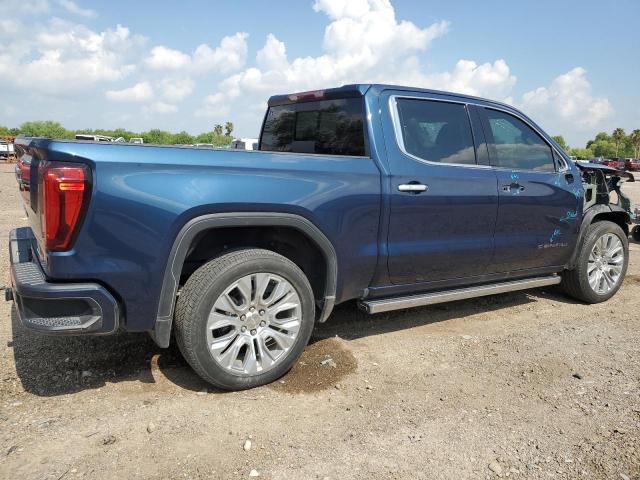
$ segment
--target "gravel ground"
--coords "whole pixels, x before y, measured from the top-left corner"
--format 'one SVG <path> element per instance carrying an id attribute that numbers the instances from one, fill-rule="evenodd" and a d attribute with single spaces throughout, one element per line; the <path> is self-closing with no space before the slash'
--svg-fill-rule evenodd
<path id="1" fill-rule="evenodd" d="M 208 388 L 183 361 L 175 347 L 162 351 L 144 334 L 97 338 L 51 338 L 24 331 L 8 303 L 0 303 L 0 477 L 17 479 L 134 478 L 400 479 L 521 478 L 640 479 L 640 244 L 632 243 L 629 273 L 621 291 L 609 302 L 592 307 L 578 303 L 549 288 L 366 317 L 352 304 L 340 305 L 326 324 L 319 326 L 299 363 L 279 383 L 239 393 L 221 393 Z M 25 222 L 11 166 L 0 164 L 0 237 L 5 238 L 10 229 Z M 7 282 L 7 245 L 0 250 L 0 280 Z M 627 188 L 640 204 L 640 183 Z"/>

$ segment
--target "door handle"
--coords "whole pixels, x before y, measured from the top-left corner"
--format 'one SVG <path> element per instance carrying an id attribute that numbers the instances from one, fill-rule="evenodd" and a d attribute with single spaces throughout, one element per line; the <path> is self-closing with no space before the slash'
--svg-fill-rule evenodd
<path id="1" fill-rule="evenodd" d="M 517 183 L 510 183 L 512 184 L 502 186 L 502 190 L 505 192 L 509 192 L 513 193 L 514 191 L 518 193 L 524 191 L 525 187 Z"/>
<path id="2" fill-rule="evenodd" d="M 398 191 L 403 192 L 407 192 L 417 194 L 425 191 L 428 189 L 427 185 L 421 184 L 416 182 L 416 183 L 401 184 L 397 186 Z"/>

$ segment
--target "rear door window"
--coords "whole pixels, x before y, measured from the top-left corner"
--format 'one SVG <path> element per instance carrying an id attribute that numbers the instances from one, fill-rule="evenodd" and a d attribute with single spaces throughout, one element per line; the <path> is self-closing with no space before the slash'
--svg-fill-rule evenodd
<path id="1" fill-rule="evenodd" d="M 555 167 L 551 148 L 538 133 L 521 120 L 507 113 L 489 109 L 484 109 L 489 128 L 490 144 L 494 164 L 499 167 L 522 170 L 543 171 L 554 171 Z"/>
<path id="2" fill-rule="evenodd" d="M 365 156 L 365 151 L 363 98 L 347 98 L 270 106 L 264 123 L 261 140 L 260 149 L 264 151 L 276 151 L 336 155 Z"/>
<path id="3" fill-rule="evenodd" d="M 476 163 L 474 145 L 470 121 L 465 105 L 461 104 L 408 98 L 397 98 L 397 104 L 403 145 L 406 152 L 421 159 L 431 162 L 454 164 L 472 165 Z"/>

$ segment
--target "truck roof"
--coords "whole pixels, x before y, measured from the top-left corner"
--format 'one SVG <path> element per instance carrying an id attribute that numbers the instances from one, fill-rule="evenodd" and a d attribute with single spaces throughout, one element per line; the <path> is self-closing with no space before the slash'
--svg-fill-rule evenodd
<path id="1" fill-rule="evenodd" d="M 342 98 L 350 98 L 364 96 L 369 89 L 374 88 L 378 90 L 392 89 L 409 92 L 435 94 L 458 98 L 467 101 L 480 102 L 497 105 L 513 109 L 514 107 L 505 103 L 480 97 L 445 91 L 431 89 L 388 84 L 370 84 L 349 84 L 338 87 L 311 91 L 274 95 L 269 98 L 268 105 L 271 106 L 320 100 L 326 100 Z"/>

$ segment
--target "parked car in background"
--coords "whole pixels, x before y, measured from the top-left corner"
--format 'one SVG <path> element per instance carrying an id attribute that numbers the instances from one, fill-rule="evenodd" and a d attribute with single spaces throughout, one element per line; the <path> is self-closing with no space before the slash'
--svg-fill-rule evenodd
<path id="1" fill-rule="evenodd" d="M 0 140 L 0 159 L 5 159 L 13 158 L 14 156 L 14 146 L 13 142 L 9 142 L 4 140 Z"/>
<path id="2" fill-rule="evenodd" d="M 76 134 L 75 137 L 76 140 L 88 141 L 101 142 L 122 143 L 126 143 L 126 140 L 122 137 L 113 137 L 105 135 L 91 134 Z M 142 143 L 140 142 L 132 142 L 135 143 Z"/>
<path id="3" fill-rule="evenodd" d="M 602 165 L 613 168 L 618 169 L 624 169 L 624 161 L 621 162 L 620 159 L 616 158 L 611 158 L 613 159 L 605 159 L 602 163 Z"/>
<path id="4" fill-rule="evenodd" d="M 114 137 L 102 135 L 86 134 L 76 134 L 75 137 L 76 140 L 88 141 L 103 142 L 112 142 L 114 141 Z"/>
<path id="5" fill-rule="evenodd" d="M 258 139 L 254 138 L 240 138 L 232 141 L 229 147 L 230 149 L 247 150 L 258 150 Z"/>
<path id="6" fill-rule="evenodd" d="M 636 159 L 628 158 L 626 159 L 625 160 L 625 170 L 630 171 L 640 171 L 640 159 Z"/>
<path id="7" fill-rule="evenodd" d="M 132 137 L 134 138 L 130 138 L 129 143 L 136 144 L 144 144 L 144 142 L 143 138 L 137 137 Z"/>
<path id="8" fill-rule="evenodd" d="M 23 195 L 30 225 L 10 232 L 11 287 L 5 291 L 25 327 L 52 334 L 110 334 L 120 330 L 149 333 L 159 346 L 167 348 L 173 339 L 195 372 L 217 387 L 234 390 L 250 388 L 277 380 L 294 365 L 310 339 L 315 323 L 327 321 L 335 305 L 353 299 L 369 314 L 558 284 L 571 296 L 589 304 L 609 300 L 623 284 L 628 262 L 629 205 L 602 193 L 621 186 L 616 169 L 572 162 L 551 137 L 523 113 L 509 105 L 465 95 L 399 86 L 360 84 L 326 90 L 271 97 L 263 123 L 259 152 L 213 149 L 205 150 L 97 142 L 21 139 L 21 157 L 29 156 L 39 181 L 32 181 L 30 195 Z"/>
<path id="9" fill-rule="evenodd" d="M 18 183 L 19 187 L 21 191 L 28 190 L 30 183 L 30 175 L 31 157 L 23 155 L 19 157 L 17 164 L 16 162 L 15 171 L 16 179 Z"/>

